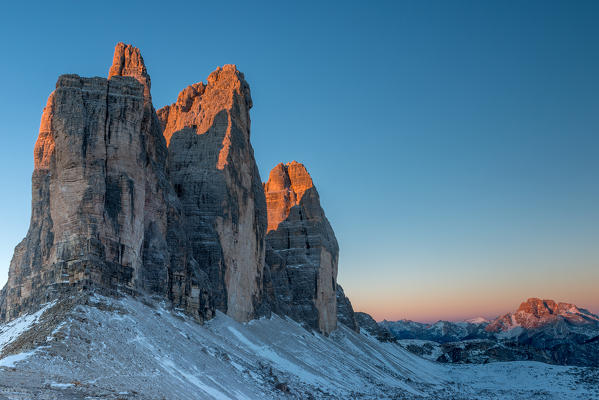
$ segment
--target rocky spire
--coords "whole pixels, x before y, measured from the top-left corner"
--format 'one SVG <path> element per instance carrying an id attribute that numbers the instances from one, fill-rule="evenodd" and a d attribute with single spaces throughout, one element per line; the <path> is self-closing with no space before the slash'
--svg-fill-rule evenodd
<path id="1" fill-rule="evenodd" d="M 320 204 L 320 198 L 311 178 L 303 164 L 294 161 L 286 164 L 277 164 L 270 173 L 269 180 L 264 185 L 268 213 L 267 254 L 267 262 L 272 282 L 269 294 L 273 310 L 286 315 L 326 334 L 335 329 L 337 322 L 337 306 L 336 301 L 337 282 L 338 245 L 333 231 Z"/>
<path id="2" fill-rule="evenodd" d="M 134 78 L 140 82 L 144 87 L 144 97 L 150 101 L 151 101 L 151 81 L 142 56 L 139 49 L 131 45 L 120 42 L 115 47 L 112 65 L 109 70 L 108 78 L 110 79 L 114 76 L 129 76 Z"/>
<path id="3" fill-rule="evenodd" d="M 179 95 L 176 103 L 158 110 L 158 114 L 168 147 L 169 159 L 169 176 L 181 203 L 194 256 L 203 271 L 209 276 L 213 287 L 212 297 L 217 308 L 238 320 L 245 321 L 257 315 L 261 300 L 264 259 L 264 238 L 266 230 L 266 207 L 264 195 L 250 140 L 250 120 L 249 113 L 252 103 L 249 86 L 235 65 L 226 65 L 210 74 L 206 84 L 200 82 L 186 88 Z"/>

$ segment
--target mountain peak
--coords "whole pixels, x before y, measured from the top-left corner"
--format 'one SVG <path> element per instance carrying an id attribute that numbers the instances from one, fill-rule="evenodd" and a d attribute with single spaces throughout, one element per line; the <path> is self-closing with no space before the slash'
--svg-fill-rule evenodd
<path id="1" fill-rule="evenodd" d="M 157 111 L 167 145 L 169 147 L 172 136 L 186 129 L 193 129 L 198 134 L 205 134 L 222 111 L 238 120 L 236 122 L 247 135 L 243 140 L 249 140 L 250 122 L 249 111 L 253 104 L 249 85 L 246 81 L 243 73 L 239 71 L 235 65 L 229 64 L 219 67 L 208 76 L 207 83 L 198 82 L 188 86 L 180 92 L 175 103 L 165 106 Z M 228 154 L 228 146 L 225 146 L 224 154 Z"/>
<path id="2" fill-rule="evenodd" d="M 114 76 L 129 76 L 134 78 L 144 85 L 144 97 L 150 98 L 151 81 L 142 56 L 140 50 L 132 45 L 119 42 L 115 47 L 113 59 L 113 62 L 109 70 L 108 79 L 112 78 Z"/>
<path id="3" fill-rule="evenodd" d="M 304 165 L 294 160 L 285 164 L 280 163 L 271 170 L 268 181 L 264 185 L 265 192 L 267 193 L 267 202 L 271 202 L 271 210 L 274 210 L 268 214 L 268 231 L 276 229 L 279 224 L 288 217 L 291 208 L 296 205 L 300 204 L 306 192 L 314 187 L 312 179 Z M 279 203 L 276 208 L 273 203 Z"/>
<path id="4" fill-rule="evenodd" d="M 466 319 L 464 322 L 470 323 L 473 324 L 485 324 L 490 322 L 489 320 L 481 316 L 477 317 L 471 318 L 470 319 Z"/>
<path id="5" fill-rule="evenodd" d="M 556 302 L 550 299 L 530 298 L 519 306 L 516 312 L 512 313 L 508 313 L 498 318 L 487 326 L 487 331 L 494 332 L 507 331 L 520 326 L 526 329 L 535 329 L 562 320 L 572 324 L 595 324 L 599 323 L 599 317 L 570 303 Z"/>

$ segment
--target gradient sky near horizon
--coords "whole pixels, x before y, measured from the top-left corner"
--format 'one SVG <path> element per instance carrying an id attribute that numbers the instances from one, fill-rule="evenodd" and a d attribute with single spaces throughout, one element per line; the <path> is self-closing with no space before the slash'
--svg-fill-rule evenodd
<path id="1" fill-rule="evenodd" d="M 0 17 L 0 88 L 1 135 L 0 176 L 3 185 L 0 214 L 0 286 L 5 283 L 14 246 L 26 235 L 30 216 L 32 155 L 43 107 L 60 73 L 76 73 L 83 76 L 107 76 L 115 43 L 121 41 L 139 46 L 152 79 L 152 93 L 156 108 L 174 102 L 180 89 L 206 78 L 218 65 L 234 63 L 244 72 L 252 90 L 252 144 L 263 181 L 276 163 L 297 160 L 305 163 L 320 192 L 322 203 L 340 244 L 339 280 L 357 310 L 369 312 L 377 319 L 452 320 L 480 316 L 491 317 L 513 310 L 529 296 L 572 302 L 599 314 L 599 22 L 599 1 L 438 1 L 238 2 L 20 2 L 4 3 Z"/>

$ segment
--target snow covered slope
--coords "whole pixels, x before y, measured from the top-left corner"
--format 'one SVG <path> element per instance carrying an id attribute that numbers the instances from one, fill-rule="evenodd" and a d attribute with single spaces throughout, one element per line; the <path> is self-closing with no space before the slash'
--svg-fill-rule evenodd
<path id="1" fill-rule="evenodd" d="M 307 331 L 296 323 L 276 316 L 241 324 L 222 314 L 202 326 L 186 316 L 166 309 L 163 304 L 143 303 L 129 298 L 113 299 L 95 296 L 90 298 L 70 299 L 47 306 L 35 315 L 22 317 L 0 328 L 0 399 L 96 399 L 100 398 L 129 399 L 367 399 L 413 399 L 420 398 L 447 399 L 496 398 L 576 398 L 599 399 L 598 373 L 593 369 L 558 367 L 537 363 L 498 363 L 491 365 L 461 366 L 443 365 L 422 359 L 394 343 L 381 343 L 366 334 L 358 334 L 342 326 L 327 337 Z"/>

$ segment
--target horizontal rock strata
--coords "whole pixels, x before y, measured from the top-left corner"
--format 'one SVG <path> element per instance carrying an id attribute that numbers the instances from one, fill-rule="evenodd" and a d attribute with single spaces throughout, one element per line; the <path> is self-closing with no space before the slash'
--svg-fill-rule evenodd
<path id="1" fill-rule="evenodd" d="M 338 245 L 333 231 L 320 204 L 319 196 L 310 176 L 303 165 L 294 161 L 290 163 L 277 165 L 270 173 L 269 180 L 264 185 L 268 210 L 267 259 L 272 285 L 269 289 L 273 311 L 286 315 L 324 333 L 329 333 L 337 327 L 337 307 L 336 298 L 337 282 Z"/>
<path id="2" fill-rule="evenodd" d="M 202 271 L 206 272 L 212 285 L 211 296 L 214 300 L 216 308 L 241 321 L 246 321 L 258 315 L 262 297 L 262 284 L 265 253 L 264 238 L 266 231 L 266 203 L 250 140 L 250 120 L 249 113 L 252 103 L 249 86 L 243 76 L 234 65 L 225 65 L 208 76 L 207 84 L 199 83 L 189 86 L 180 93 L 176 103 L 162 108 L 158 112 L 168 146 L 170 180 L 180 201 L 193 254 Z"/>

